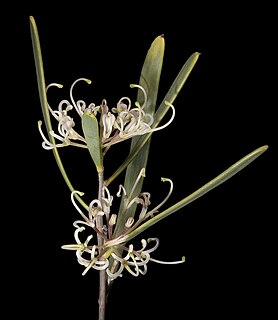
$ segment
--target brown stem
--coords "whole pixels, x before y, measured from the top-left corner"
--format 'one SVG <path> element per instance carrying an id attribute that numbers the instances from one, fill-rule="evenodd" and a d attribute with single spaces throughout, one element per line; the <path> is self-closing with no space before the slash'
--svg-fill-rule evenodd
<path id="1" fill-rule="evenodd" d="M 106 276 L 106 271 L 102 269 L 99 273 L 99 297 L 98 301 L 99 307 L 99 320 L 105 320 L 106 297 L 106 283 L 107 285 Z M 98 174 L 99 185 L 98 196 L 99 201 L 102 203 L 103 189 L 104 184 L 103 175 L 103 171 Z M 102 216 L 98 216 L 97 218 L 96 216 L 96 228 L 102 232 L 103 228 L 103 218 Z M 98 234 L 97 233 L 98 244 L 100 247 L 103 243 L 103 238 Z M 103 249 L 100 249 L 100 254 Z"/>
<path id="2" fill-rule="evenodd" d="M 99 304 L 99 320 L 105 320 L 106 299 L 106 274 L 105 270 L 101 270 L 99 274 L 99 298 L 98 302 Z"/>

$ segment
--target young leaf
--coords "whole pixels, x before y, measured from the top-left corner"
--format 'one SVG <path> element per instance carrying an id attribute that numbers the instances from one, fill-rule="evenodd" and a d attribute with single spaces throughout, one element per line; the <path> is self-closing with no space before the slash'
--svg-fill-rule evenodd
<path id="1" fill-rule="evenodd" d="M 87 145 L 88 149 L 96 167 L 98 173 L 103 172 L 103 155 L 100 142 L 99 131 L 98 121 L 95 116 L 91 113 L 85 112 L 82 116 L 82 127 Z"/>

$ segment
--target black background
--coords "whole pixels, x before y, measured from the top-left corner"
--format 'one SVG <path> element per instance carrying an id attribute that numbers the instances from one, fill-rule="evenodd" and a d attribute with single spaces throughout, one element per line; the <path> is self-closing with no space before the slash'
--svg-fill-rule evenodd
<path id="1" fill-rule="evenodd" d="M 43 150 L 36 122 L 42 118 L 37 88 L 28 17 L 33 15 L 37 23 L 41 42 L 46 81 L 63 83 L 64 89 L 52 89 L 51 96 L 54 105 L 64 98 L 69 98 L 69 87 L 78 77 L 87 77 L 93 81 L 92 86 L 80 85 L 79 94 L 90 102 L 99 103 L 104 97 L 112 107 L 123 95 L 135 99 L 135 90 L 129 88 L 129 83 L 138 83 L 142 65 L 148 49 L 155 37 L 165 34 L 165 52 L 158 99 L 159 104 L 187 58 L 194 52 L 200 52 L 201 56 L 175 102 L 176 118 L 168 128 L 153 135 L 144 190 L 151 192 L 154 207 L 168 190 L 160 181 L 161 175 L 174 181 L 174 192 L 167 204 L 173 204 L 197 189 L 251 151 L 263 145 L 269 145 L 269 149 L 253 163 L 227 182 L 146 231 L 141 237 L 160 237 L 160 245 L 155 257 L 162 260 L 177 260 L 185 254 L 186 264 L 168 266 L 149 263 L 148 274 L 135 278 L 126 273 L 123 278 L 116 281 L 109 297 L 106 319 L 153 319 L 169 314 L 173 318 L 196 319 L 202 317 L 222 318 L 260 315 L 266 319 L 274 306 L 274 296 L 271 292 L 275 286 L 274 265 L 276 233 L 274 191 L 276 142 L 275 138 L 276 78 L 275 22 L 272 7 L 251 6 L 244 8 L 233 3 L 223 6 L 207 6 L 170 3 L 152 7 L 148 4 L 134 3 L 127 5 L 94 4 L 66 5 L 60 11 L 57 4 L 38 7 L 26 4 L 6 12 L 6 19 L 3 26 L 3 62 L 5 89 L 3 94 L 6 98 L 2 108 L 4 155 L 3 173 L 5 188 L 3 203 L 4 246 L 3 263 L 8 272 L 2 272 L 8 283 L 4 290 L 11 310 L 32 318 L 46 316 L 97 318 L 98 274 L 93 270 L 84 277 L 73 252 L 63 251 L 60 246 L 73 240 L 73 221 L 80 217 L 70 202 L 70 193 L 59 172 L 51 151 Z M 60 151 L 73 184 L 87 195 L 94 197 L 97 182 L 92 163 L 85 150 L 67 148 Z M 107 176 L 117 168 L 128 152 L 128 143 L 112 147 L 105 160 Z M 120 175 L 115 186 L 122 182 Z"/>

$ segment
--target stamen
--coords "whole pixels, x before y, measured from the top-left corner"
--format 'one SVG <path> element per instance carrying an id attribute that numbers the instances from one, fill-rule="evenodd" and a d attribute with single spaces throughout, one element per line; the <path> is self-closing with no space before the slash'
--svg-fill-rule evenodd
<path id="1" fill-rule="evenodd" d="M 61 84 L 56 83 L 52 83 L 46 86 L 46 93 L 48 91 L 49 87 L 54 86 L 58 87 L 59 88 L 63 88 L 63 85 Z"/>
<path id="2" fill-rule="evenodd" d="M 40 119 L 38 122 L 38 128 L 41 135 L 44 141 L 43 141 L 42 145 L 44 149 L 49 150 L 53 149 L 54 147 L 54 145 L 48 141 L 43 132 L 41 126 L 42 128 L 42 122 Z"/>
<path id="3" fill-rule="evenodd" d="M 101 199 L 106 200 L 107 205 L 110 206 L 112 205 L 113 195 L 112 197 L 109 190 L 106 185 L 105 187 L 104 185 L 103 190 L 103 198 Z M 105 198 L 105 194 L 106 192 L 106 196 Z"/>
<path id="4" fill-rule="evenodd" d="M 138 184 L 140 179 L 142 178 L 140 177 L 145 177 L 145 168 L 142 168 L 139 173 L 135 182 L 133 186 L 129 196 L 128 198 L 129 202 L 134 192 L 136 187 L 137 187 L 137 183 Z"/>
<path id="5" fill-rule="evenodd" d="M 84 246 L 87 247 L 89 242 L 93 237 L 93 235 L 89 235 L 84 243 Z M 94 245 L 94 247 L 95 247 L 95 246 Z"/>
<path id="6" fill-rule="evenodd" d="M 123 185 L 119 185 L 119 189 L 116 195 L 118 196 L 116 197 L 121 197 L 121 192 L 122 190 L 125 197 L 127 193 L 126 192 L 125 187 L 124 189 Z"/>
<path id="7" fill-rule="evenodd" d="M 83 276 L 87 273 L 90 268 L 93 267 L 94 263 L 95 264 L 97 260 L 97 258 L 92 259 L 91 261 L 82 273 Z"/>
<path id="8" fill-rule="evenodd" d="M 133 271 L 127 263 L 125 263 L 124 266 L 130 274 L 131 274 L 136 277 L 139 276 L 140 272 L 139 274 L 139 270 L 138 266 L 135 266 L 135 270 L 136 272 Z"/>
<path id="9" fill-rule="evenodd" d="M 95 216 L 96 212 L 100 211 L 101 209 L 102 211 L 102 207 L 100 201 L 98 199 L 94 199 L 93 202 L 92 200 L 89 206 L 89 217 L 90 221 L 92 221 L 94 216 Z"/>
<path id="10" fill-rule="evenodd" d="M 83 145 L 78 143 L 74 143 L 70 141 L 67 137 L 64 137 L 64 138 L 56 134 L 55 134 L 53 130 L 49 131 L 49 134 L 53 137 L 62 142 L 63 143 L 58 144 L 54 144 L 49 141 L 44 134 L 41 128 L 42 126 L 42 122 L 40 119 L 38 122 L 38 128 L 41 135 L 44 141 L 42 143 L 43 148 L 47 150 L 50 150 L 55 148 L 64 147 L 68 145 L 70 145 L 78 147 L 87 148 L 87 145 Z M 83 137 L 82 140 L 83 142 Z"/>
<path id="11" fill-rule="evenodd" d="M 145 106 L 147 101 L 147 95 L 146 91 L 142 86 L 134 84 L 130 84 L 131 89 L 132 88 L 136 88 L 134 87 L 141 89 L 141 90 L 143 93 L 144 97 L 144 101 L 142 106 L 141 107 L 143 110 Z"/>
<path id="12" fill-rule="evenodd" d="M 134 222 L 134 218 L 133 217 L 129 217 L 126 222 L 125 225 L 126 228 L 130 228 L 133 224 Z"/>
<path id="13" fill-rule="evenodd" d="M 93 227 L 96 225 L 94 224 L 96 220 L 97 217 L 104 216 L 104 212 L 100 210 L 98 212 L 97 210 L 93 217 Z"/>
<path id="14" fill-rule="evenodd" d="M 79 224 L 83 224 L 83 225 L 91 227 L 90 223 L 82 220 L 77 220 L 73 222 L 73 226 L 76 228 L 80 228 Z"/>
<path id="15" fill-rule="evenodd" d="M 75 194 L 78 194 L 79 196 L 83 196 L 84 194 L 85 193 L 75 190 L 71 192 L 71 200 L 73 204 L 76 209 L 80 214 L 83 218 L 84 220 L 88 222 L 88 218 L 87 217 L 77 205 L 75 201 Z"/>
<path id="16" fill-rule="evenodd" d="M 147 272 L 147 263 L 143 264 L 143 266 L 144 270 L 140 269 L 139 268 L 139 272 L 143 275 L 145 275 Z"/>
<path id="17" fill-rule="evenodd" d="M 91 260 L 94 259 L 97 254 L 96 247 L 96 246 L 95 244 L 92 248 L 91 253 Z"/>
<path id="18" fill-rule="evenodd" d="M 80 78 L 73 82 L 73 83 L 70 89 L 70 96 L 72 103 L 80 117 L 84 114 L 83 113 L 79 105 L 76 104 L 73 98 L 73 88 L 77 82 L 82 81 L 84 81 L 88 83 L 89 84 L 91 84 L 91 80 L 84 78 Z"/>
<path id="19" fill-rule="evenodd" d="M 69 101 L 64 99 L 64 100 L 61 101 L 58 106 L 58 110 L 53 111 L 53 115 L 57 121 L 64 119 L 62 118 L 67 116 L 67 112 L 73 109 L 73 107 L 70 103 Z M 66 104 L 66 108 L 64 109 L 62 108 L 64 104 Z"/>
<path id="20" fill-rule="evenodd" d="M 103 137 L 104 139 L 108 139 L 110 136 L 112 132 L 114 123 L 115 123 L 115 117 L 112 113 L 108 112 L 107 114 L 103 114 L 101 118 L 102 119 L 103 131 Z"/>
<path id="21" fill-rule="evenodd" d="M 109 225 L 112 226 L 116 224 L 117 216 L 117 214 L 112 214 L 109 220 Z"/>
<path id="22" fill-rule="evenodd" d="M 82 255 L 84 252 L 83 250 L 77 250 L 76 253 L 77 260 L 79 264 L 84 266 L 87 267 L 89 265 L 90 261 L 90 260 L 83 258 Z"/>
<path id="23" fill-rule="evenodd" d="M 149 243 L 153 241 L 154 241 L 156 242 L 154 247 L 150 249 L 146 250 L 144 250 L 144 253 L 150 253 L 154 251 L 158 248 L 159 244 L 159 239 L 157 238 L 150 238 L 146 241 Z"/>
<path id="24" fill-rule="evenodd" d="M 92 113 L 96 116 L 98 111 L 99 111 L 100 107 L 101 106 L 97 106 L 93 103 L 90 103 L 88 107 L 84 110 L 84 112 L 88 111 Z"/>
<path id="25" fill-rule="evenodd" d="M 71 244 L 69 245 L 62 245 L 61 247 L 62 249 L 71 250 L 79 250 L 83 248 L 84 247 L 83 244 Z"/>
<path id="26" fill-rule="evenodd" d="M 145 250 L 143 249 L 145 249 L 147 245 L 147 241 L 144 239 L 141 240 L 142 245 L 142 249 L 138 251 L 141 252 Z"/>
<path id="27" fill-rule="evenodd" d="M 85 227 L 79 227 L 79 228 L 75 230 L 74 235 L 75 241 L 79 244 L 81 244 L 81 242 L 78 236 L 80 232 L 84 231 L 85 229 Z"/>
<path id="28" fill-rule="evenodd" d="M 86 104 L 85 101 L 81 100 L 78 100 L 76 103 L 76 104 L 78 108 L 82 113 L 83 114 L 86 108 Z"/>
<path id="29" fill-rule="evenodd" d="M 127 266 L 126 264 L 125 266 L 130 273 L 135 276 L 138 276 L 140 272 L 139 271 L 139 267 L 133 253 L 131 251 L 130 256 L 131 260 L 132 258 L 133 263 L 131 262 L 127 262 Z M 133 272 L 129 266 L 131 265 L 135 267 L 135 271 L 137 272 Z"/>
<path id="30" fill-rule="evenodd" d="M 106 260 L 100 260 L 96 261 L 96 262 L 93 266 L 94 269 L 99 270 L 104 270 L 109 266 L 109 262 L 108 259 L 104 259 Z"/>
<path id="31" fill-rule="evenodd" d="M 182 260 L 176 261 L 172 261 L 170 262 L 158 260 L 151 258 L 150 257 L 150 261 L 151 261 L 161 264 L 169 264 L 167 265 L 173 264 L 177 264 L 184 263 L 186 259 L 185 260 L 185 255 L 184 257 L 183 255 Z"/>
<path id="32" fill-rule="evenodd" d="M 119 130 L 120 134 L 124 129 L 124 124 L 123 120 L 119 115 L 114 123 L 114 127 L 118 130 Z"/>
<path id="33" fill-rule="evenodd" d="M 160 207 L 168 200 L 173 191 L 173 184 L 172 180 L 171 180 L 167 178 L 163 178 L 162 176 L 161 181 L 164 182 L 166 181 L 170 183 L 170 189 L 167 195 L 163 201 L 153 209 L 146 214 L 145 219 L 151 216 L 153 216 L 153 214 L 157 212 Z"/>
<path id="34" fill-rule="evenodd" d="M 123 97 L 118 101 L 117 106 L 117 107 L 112 108 L 112 112 L 120 114 L 121 113 L 127 111 L 129 111 L 131 106 L 131 99 L 128 97 Z M 122 101 L 126 100 L 128 101 L 128 105 L 127 105 Z"/>
<path id="35" fill-rule="evenodd" d="M 48 132 L 50 133 L 49 134 L 56 139 L 62 142 L 61 146 L 62 145 L 65 146 L 70 144 L 70 140 L 65 137 L 64 138 L 58 135 L 52 130 Z M 57 145 L 58 144 L 55 144 L 55 148 Z"/>
<path id="36" fill-rule="evenodd" d="M 48 89 L 53 86 L 55 86 L 59 88 L 63 88 L 63 85 L 56 83 L 52 83 L 47 86 L 46 87 L 46 94 L 48 90 Z M 47 100 L 47 105 L 49 110 L 53 116 L 57 119 L 55 114 L 55 110 L 54 112 L 53 110 L 50 106 Z"/>
<path id="37" fill-rule="evenodd" d="M 109 262 L 108 259 L 102 260 L 98 260 L 97 258 L 93 258 L 95 259 L 92 259 L 88 266 L 86 268 L 82 273 L 82 275 L 85 275 L 91 267 L 92 268 L 93 268 L 97 270 L 104 270 L 109 266 Z"/>
<path id="38" fill-rule="evenodd" d="M 120 264 L 119 269 L 114 273 L 110 270 L 107 268 L 106 271 L 107 274 L 111 280 L 113 280 L 117 278 L 118 277 L 122 277 L 122 272 L 124 268 L 123 264 L 121 263 L 118 262 L 120 261 L 115 260 L 116 264 L 114 267 L 114 270 L 118 264 Z"/>
<path id="39" fill-rule="evenodd" d="M 175 116 L 175 110 L 174 106 L 167 101 L 164 101 L 165 105 L 169 106 L 170 108 L 171 106 L 172 111 L 172 115 L 169 121 L 165 124 L 159 127 L 157 127 L 151 130 L 150 132 L 158 131 L 159 130 L 163 129 L 168 126 L 170 125 L 170 124 L 173 120 Z"/>

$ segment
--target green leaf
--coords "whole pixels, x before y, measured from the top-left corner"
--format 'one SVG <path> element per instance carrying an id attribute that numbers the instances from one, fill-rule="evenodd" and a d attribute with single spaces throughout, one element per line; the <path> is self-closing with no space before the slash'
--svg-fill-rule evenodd
<path id="1" fill-rule="evenodd" d="M 144 223 L 136 229 L 130 232 L 127 237 L 127 242 L 133 238 L 144 231 L 151 226 L 173 213 L 177 211 L 204 195 L 208 192 L 215 188 L 229 179 L 248 165 L 257 158 L 268 149 L 268 145 L 266 145 L 259 148 L 248 154 L 227 169 L 216 177 L 197 190 L 174 205 L 170 207 L 154 217 Z"/>
<path id="2" fill-rule="evenodd" d="M 152 127 L 156 128 L 166 114 L 170 107 L 168 103 L 173 104 L 178 94 L 179 93 L 188 77 L 196 63 L 201 53 L 195 52 L 188 59 L 185 63 L 172 84 L 165 97 L 162 101 L 154 116 L 154 122 Z M 132 162 L 149 139 L 152 133 L 148 133 L 138 138 L 134 147 L 120 167 L 113 173 L 109 179 L 107 179 L 106 184 L 108 185 Z"/>
<path id="3" fill-rule="evenodd" d="M 154 115 L 158 92 L 159 84 L 163 61 L 165 45 L 164 36 L 158 36 L 152 43 L 147 53 L 141 72 L 139 83 L 146 91 L 147 97 L 147 102 L 144 108 L 145 112 Z M 146 168 L 149 153 L 150 143 L 150 138 L 140 150 L 137 154 L 137 157 L 128 165 L 125 177 L 124 186 L 127 193 L 129 195 L 138 176 L 142 168 Z M 133 217 L 136 210 L 137 204 L 134 203 L 129 209 L 125 210 L 123 199 L 122 199 L 115 229 L 114 235 L 120 234 L 128 217 Z M 132 154 L 136 148 L 136 146 L 140 137 L 132 137 L 131 142 L 130 153 Z M 137 195 L 141 192 L 143 181 L 143 179 L 140 179 L 133 192 L 133 196 Z M 144 102 L 144 96 L 140 88 L 138 91 L 137 100 L 141 106 Z"/>
<path id="4" fill-rule="evenodd" d="M 55 143 L 55 140 L 53 136 L 49 135 L 49 131 L 53 130 L 52 129 L 49 111 L 47 102 L 46 89 L 44 72 L 42 56 L 40 43 L 38 31 L 37 26 L 35 20 L 31 15 L 30 17 L 30 25 L 32 44 L 36 70 L 38 88 L 41 106 L 44 120 L 45 124 L 47 127 L 48 136 L 51 143 Z"/>
<path id="5" fill-rule="evenodd" d="M 92 113 L 86 112 L 82 115 L 82 127 L 87 145 L 88 149 L 96 167 L 98 173 L 103 172 L 103 155 L 100 140 L 99 133 L 99 129 L 98 122 L 96 118 Z"/>
<path id="6" fill-rule="evenodd" d="M 44 71 L 43 62 L 40 43 L 38 31 L 36 23 L 34 17 L 30 16 L 29 18 L 32 43 L 36 72 L 38 88 L 40 100 L 44 121 L 46 126 L 49 139 L 51 143 L 55 144 L 55 138 L 48 133 L 52 130 L 51 120 L 48 106 L 46 93 L 46 89 Z M 71 192 L 75 190 L 70 181 L 65 170 L 58 152 L 57 148 L 53 148 L 53 152 L 56 162 L 63 177 Z M 75 195 L 76 198 L 85 209 L 88 209 L 88 207 L 77 193 Z"/>
<path id="7" fill-rule="evenodd" d="M 160 122 L 163 118 L 169 109 L 169 105 L 164 101 L 166 101 L 171 104 L 173 104 L 175 100 L 178 95 L 191 72 L 197 61 L 201 53 L 195 52 L 188 59 L 185 63 L 174 81 L 156 112 L 155 114 L 153 127 L 157 127 Z"/>

